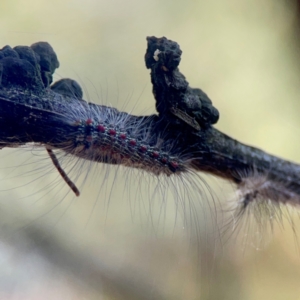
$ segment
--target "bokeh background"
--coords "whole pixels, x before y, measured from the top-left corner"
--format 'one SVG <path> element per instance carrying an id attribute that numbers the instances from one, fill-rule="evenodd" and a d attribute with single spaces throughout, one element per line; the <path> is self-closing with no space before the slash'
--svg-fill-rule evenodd
<path id="1" fill-rule="evenodd" d="M 144 174 L 112 167 L 88 165 L 69 173 L 72 179 L 76 178 L 83 195 L 75 199 L 55 170 L 43 150 L 29 149 L 1 149 L 0 168 L 1 181 L 0 186 L 0 299 L 273 299 L 300 299 L 300 256 L 297 236 L 300 226 L 297 210 L 282 210 L 277 213 L 283 220 L 271 226 L 267 220 L 256 226 L 253 218 L 246 216 L 244 222 L 228 225 L 234 200 L 234 188 L 222 181 L 201 175 L 202 181 L 196 178 L 197 186 L 175 186 L 170 183 L 156 188 L 157 182 Z M 221 115 L 217 128 L 240 141 L 253 145 L 290 160 L 300 162 L 299 121 L 300 43 L 299 8 L 294 0 L 226 0 L 148 1 L 128 0 L 16 1 L 1 0 L 0 5 L 0 40 L 2 46 L 30 45 L 38 41 L 48 41 L 57 53 L 61 66 L 56 72 L 55 79 L 69 77 L 78 81 L 84 89 L 86 99 L 94 102 L 108 104 L 135 114 L 149 114 L 155 112 L 149 74 L 144 65 L 143 57 L 146 47 L 146 35 L 165 36 L 179 43 L 183 52 L 180 68 L 192 86 L 201 88 L 210 96 Z M 68 161 L 64 166 L 69 167 L 77 161 Z M 186 210 L 177 204 L 181 201 L 185 202 Z M 182 196 L 187 189 L 190 197 Z"/>

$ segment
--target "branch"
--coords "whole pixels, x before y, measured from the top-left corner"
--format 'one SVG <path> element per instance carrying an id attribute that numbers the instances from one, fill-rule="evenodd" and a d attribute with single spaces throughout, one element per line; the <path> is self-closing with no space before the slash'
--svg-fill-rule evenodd
<path id="1" fill-rule="evenodd" d="M 13 48 L 6 46 L 0 52 L 0 72 L 1 76 L 0 103 L 0 147 L 18 147 L 27 143 L 33 143 L 50 149 L 59 149 L 77 157 L 102 163 L 119 164 L 151 172 L 157 175 L 164 174 L 171 176 L 188 172 L 202 171 L 221 177 L 236 183 L 241 195 L 241 203 L 244 208 L 255 199 L 269 199 L 278 204 L 290 203 L 295 205 L 300 203 L 300 166 L 266 153 L 259 149 L 242 144 L 219 131 L 212 126 L 219 120 L 219 113 L 207 95 L 200 89 L 190 87 L 184 76 L 178 69 L 182 53 L 177 43 L 164 38 L 147 37 L 148 45 L 145 57 L 146 67 L 151 70 L 151 79 L 158 114 L 149 116 L 135 116 L 110 107 L 88 103 L 82 99 L 82 91 L 78 83 L 70 79 L 63 79 L 52 85 L 52 75 L 59 64 L 55 53 L 48 43 L 37 43 L 29 47 L 21 46 Z"/>

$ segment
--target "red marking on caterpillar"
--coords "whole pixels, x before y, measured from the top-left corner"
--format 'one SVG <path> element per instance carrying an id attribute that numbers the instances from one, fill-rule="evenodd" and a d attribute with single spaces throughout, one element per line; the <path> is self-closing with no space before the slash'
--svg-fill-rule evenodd
<path id="1" fill-rule="evenodd" d="M 117 132 L 115 132 L 117 131 L 113 129 L 109 129 L 109 135 L 114 136 L 115 136 Z"/>
<path id="2" fill-rule="evenodd" d="M 159 158 L 159 152 L 155 151 L 154 151 L 151 153 L 154 158 Z"/>
<path id="3" fill-rule="evenodd" d="M 167 158 L 166 157 L 162 157 L 161 161 L 163 162 L 161 163 L 167 163 Z"/>
<path id="4" fill-rule="evenodd" d="M 103 125 L 99 124 L 97 127 L 97 130 L 100 132 L 104 133 L 106 129 Z M 74 125 L 78 125 L 80 124 L 80 121 L 78 124 L 77 123 Z"/>
<path id="5" fill-rule="evenodd" d="M 145 145 L 141 145 L 139 149 L 141 152 L 146 152 L 147 150 L 147 146 Z"/>
<path id="6" fill-rule="evenodd" d="M 134 140 L 130 140 L 129 143 L 130 146 L 136 146 L 136 141 Z"/>
<path id="7" fill-rule="evenodd" d="M 171 164 L 172 168 L 177 169 L 178 167 L 178 162 L 176 161 L 170 161 L 170 166 Z"/>
<path id="8" fill-rule="evenodd" d="M 86 120 L 86 125 L 91 125 L 93 122 L 93 120 L 89 118 L 89 119 Z"/>
<path id="9" fill-rule="evenodd" d="M 120 137 L 121 140 L 126 140 L 127 136 L 125 133 L 120 133 L 119 137 Z"/>

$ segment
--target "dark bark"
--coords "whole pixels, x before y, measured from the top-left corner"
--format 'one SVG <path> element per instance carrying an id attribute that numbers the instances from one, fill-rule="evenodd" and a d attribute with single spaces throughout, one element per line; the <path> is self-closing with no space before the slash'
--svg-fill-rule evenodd
<path id="1" fill-rule="evenodd" d="M 219 119 L 219 113 L 205 93 L 199 89 L 191 88 L 185 78 L 178 68 L 181 52 L 178 44 L 164 38 L 149 37 L 147 50 L 145 58 L 147 68 L 151 69 L 151 78 L 158 115 L 146 116 L 135 116 L 103 106 L 98 106 L 102 109 L 114 110 L 120 114 L 126 115 L 132 126 L 138 123 L 142 117 L 152 137 L 159 137 L 163 131 L 164 140 L 169 141 L 176 146 L 176 152 L 188 155 L 192 162 L 191 166 L 194 170 L 208 172 L 235 182 L 238 184 L 241 180 L 240 174 L 255 172 L 263 174 L 273 181 L 284 185 L 294 193 L 300 194 L 300 166 L 268 154 L 256 148 L 244 145 L 222 133 L 212 126 Z M 64 79 L 51 86 L 53 72 L 59 65 L 56 55 L 50 45 L 46 43 L 37 43 L 29 47 L 21 46 L 13 48 L 6 46 L 0 52 L 0 77 L 1 81 L 0 92 L 0 132 L 1 148 L 8 147 L 14 147 L 31 142 L 38 143 L 60 149 L 66 150 L 66 146 L 75 134 L 75 128 L 69 117 L 69 112 L 79 107 L 97 106 L 82 100 L 82 92 L 79 84 L 70 79 Z M 96 162 L 108 162 L 99 159 L 95 157 Z M 284 193 L 284 197 L 287 201 L 290 196 Z M 287 191 L 276 191 L 281 194 Z"/>

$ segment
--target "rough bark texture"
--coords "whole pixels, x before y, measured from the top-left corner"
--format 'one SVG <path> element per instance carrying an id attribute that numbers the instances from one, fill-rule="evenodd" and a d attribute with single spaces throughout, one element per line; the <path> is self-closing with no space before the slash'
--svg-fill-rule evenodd
<path id="1" fill-rule="evenodd" d="M 165 38 L 147 37 L 148 46 L 145 56 L 146 67 L 151 70 L 151 78 L 158 115 L 146 116 L 134 116 L 101 105 L 101 109 L 111 109 L 127 117 L 132 126 L 144 118 L 152 137 L 159 136 L 163 131 L 165 140 L 169 140 L 177 147 L 176 152 L 187 154 L 192 162 L 191 166 L 194 170 L 208 172 L 238 183 L 241 181 L 240 174 L 254 171 L 268 177 L 272 181 L 285 185 L 294 193 L 300 194 L 300 166 L 268 154 L 258 149 L 240 143 L 217 130 L 212 126 L 219 119 L 219 113 L 205 93 L 199 89 L 191 88 L 183 75 L 178 68 L 180 62 L 181 52 L 178 44 Z M 17 147 L 26 143 L 33 142 L 59 149 L 65 149 L 67 144 L 75 133 L 75 128 L 68 118 L 69 111 L 79 106 L 97 106 L 81 99 L 82 91 L 78 83 L 70 79 L 63 79 L 51 86 L 53 73 L 59 65 L 56 55 L 49 43 L 41 42 L 28 47 L 20 46 L 13 48 L 6 46 L 0 51 L 0 133 L 1 147 Z M 282 191 L 287 202 L 291 196 Z"/>

